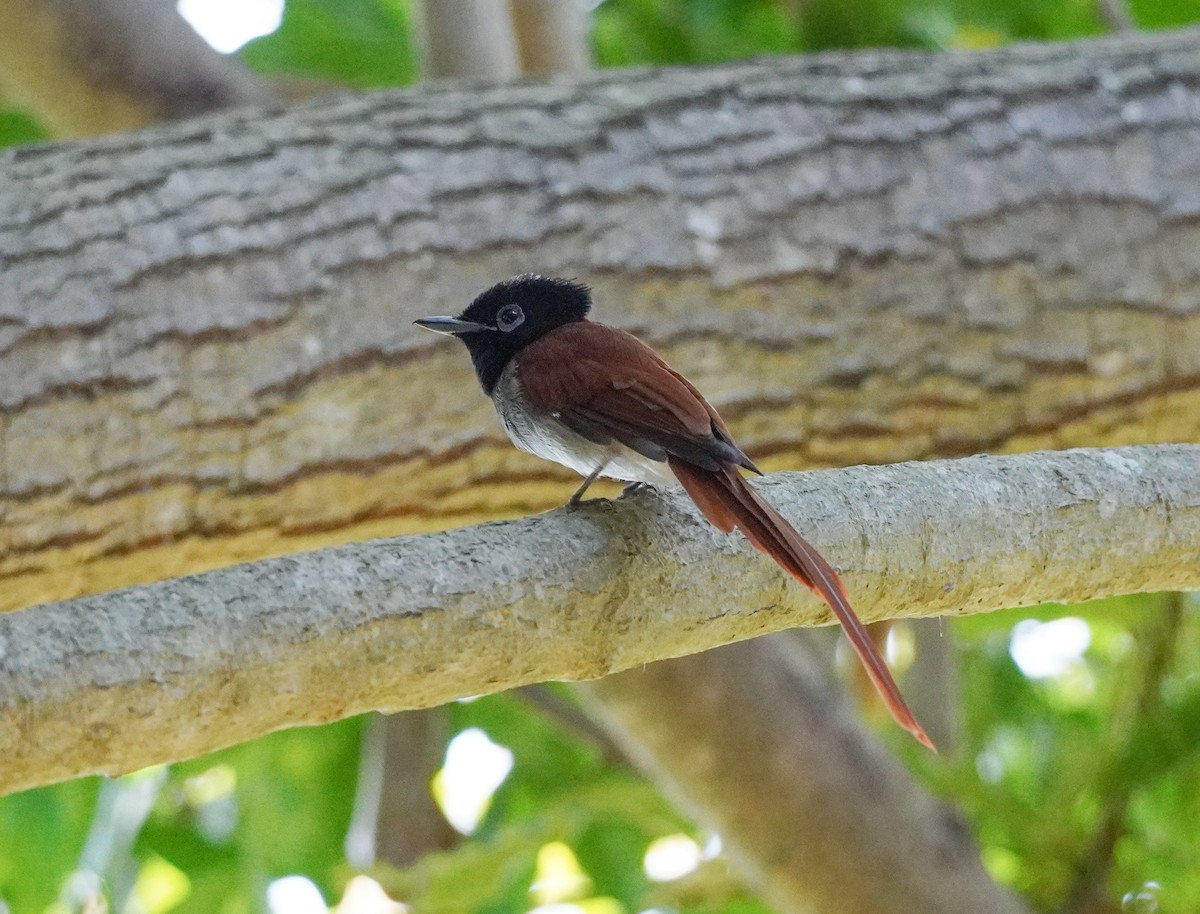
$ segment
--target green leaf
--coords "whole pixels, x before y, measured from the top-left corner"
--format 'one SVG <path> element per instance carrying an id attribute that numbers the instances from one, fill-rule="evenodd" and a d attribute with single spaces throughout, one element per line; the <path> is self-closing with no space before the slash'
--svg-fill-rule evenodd
<path id="1" fill-rule="evenodd" d="M 6 108 L 0 108 L 0 147 L 29 144 L 50 139 L 49 133 L 29 114 L 21 109 Z"/>
<path id="2" fill-rule="evenodd" d="M 535 875 L 538 848 L 544 842 L 526 826 L 502 830 L 488 841 L 470 840 L 452 851 L 429 854 L 408 870 L 400 872 L 380 866 L 374 874 L 391 894 L 423 914 L 457 914 L 488 911 L 494 914 L 517 914 L 530 908 L 529 890 Z"/>
<path id="3" fill-rule="evenodd" d="M 0 898 L 15 912 L 40 912 L 57 897 L 64 882 L 76 865 L 93 817 L 100 782 L 98 778 L 89 778 L 19 793 L 0 799 Z"/>
<path id="4" fill-rule="evenodd" d="M 335 900 L 341 888 L 345 865 L 343 845 L 355 798 L 363 718 L 355 718 L 320 727 L 285 730 L 172 768 L 169 784 L 134 848 L 140 858 L 156 853 L 189 876 L 193 889 L 177 911 L 181 914 L 218 910 L 258 910 L 262 890 L 270 880 L 294 873 L 312 878 L 328 900 Z M 232 794 L 211 799 L 208 804 L 195 801 L 195 781 L 218 768 L 228 769 L 231 784 L 235 784 Z M 205 814 L 224 816 L 227 826 L 217 829 Z M 227 804 L 214 810 L 210 804 Z"/>
<path id="5" fill-rule="evenodd" d="M 1169 701 L 1154 716 L 1137 722 L 1126 751 L 1107 774 L 1101 786 L 1102 791 L 1109 792 L 1122 784 L 1147 784 L 1170 773 L 1175 767 L 1188 760 L 1200 760 L 1200 687 L 1194 687 L 1188 692 Z"/>
<path id="6" fill-rule="evenodd" d="M 643 864 L 645 851 L 651 839 L 644 829 L 634 822 L 607 816 L 598 816 L 585 827 L 571 845 L 581 865 L 593 880 L 595 895 L 615 897 L 631 912 L 642 908 L 641 900 L 650 884 L 644 873 Z"/>
<path id="7" fill-rule="evenodd" d="M 249 42 L 239 53 L 246 65 L 263 73 L 282 73 L 311 78 L 330 80 L 359 88 L 406 84 L 416 80 L 417 66 L 405 6 L 395 0 L 287 0 L 281 25 L 274 33 Z"/>
<path id="8" fill-rule="evenodd" d="M 1200 21 L 1200 4 L 1195 0 L 1129 0 L 1128 4 L 1132 15 L 1139 27 L 1146 29 L 1163 29 L 1183 26 Z"/>

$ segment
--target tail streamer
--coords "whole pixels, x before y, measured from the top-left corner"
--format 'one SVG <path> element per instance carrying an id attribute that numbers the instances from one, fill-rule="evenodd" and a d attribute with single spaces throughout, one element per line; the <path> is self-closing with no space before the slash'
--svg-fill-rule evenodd
<path id="1" fill-rule="evenodd" d="M 706 518 L 724 533 L 738 528 L 757 549 L 770 556 L 781 568 L 824 600 L 834 613 L 873 684 L 897 723 L 930 749 L 937 749 L 909 708 L 883 657 L 879 653 L 866 628 L 852 608 L 842 581 L 829 563 L 767 502 L 749 484 L 732 463 L 714 471 L 704 469 L 671 455 L 667 463 Z"/>

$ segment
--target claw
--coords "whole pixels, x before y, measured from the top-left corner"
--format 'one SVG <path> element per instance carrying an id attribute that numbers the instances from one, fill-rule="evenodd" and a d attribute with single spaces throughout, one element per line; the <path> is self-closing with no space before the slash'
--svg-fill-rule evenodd
<path id="1" fill-rule="evenodd" d="M 588 508 L 593 506 L 604 509 L 611 509 L 614 505 L 613 499 L 598 496 L 593 498 L 583 499 L 571 499 L 565 504 L 566 509 L 571 511 Z"/>
<path id="2" fill-rule="evenodd" d="M 654 484 L 643 481 L 635 481 L 624 487 L 621 494 L 621 498 L 644 495 L 658 496 L 659 490 Z"/>

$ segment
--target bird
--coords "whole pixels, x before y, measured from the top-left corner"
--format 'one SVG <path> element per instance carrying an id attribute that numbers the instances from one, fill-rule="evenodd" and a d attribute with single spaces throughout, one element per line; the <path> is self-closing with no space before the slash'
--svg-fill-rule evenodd
<path id="1" fill-rule="evenodd" d="M 717 411 L 685 377 L 670 367 L 652 348 L 628 332 L 590 320 L 591 290 L 575 280 L 526 273 L 496 284 L 479 294 L 459 316 L 430 316 L 414 321 L 422 328 L 455 337 L 466 346 L 482 389 L 491 399 L 508 438 L 520 449 L 566 466 L 585 478 L 567 504 L 578 506 L 589 486 L 600 476 L 650 488 L 676 479 L 709 522 L 726 534 L 738 528 L 751 544 L 826 602 L 841 625 L 866 672 L 897 723 L 928 748 L 937 750 L 908 706 L 885 661 L 851 605 L 847 591 L 835 570 L 747 480 L 742 471 L 762 473 L 737 444 Z"/>

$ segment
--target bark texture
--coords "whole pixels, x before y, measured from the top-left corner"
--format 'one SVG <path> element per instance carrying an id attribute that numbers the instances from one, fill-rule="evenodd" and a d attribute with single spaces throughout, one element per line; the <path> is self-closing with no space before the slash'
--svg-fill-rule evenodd
<path id="1" fill-rule="evenodd" d="M 495 278 L 528 269 L 577 275 L 594 283 L 599 318 L 637 330 L 711 395 L 748 451 L 767 468 L 895 460 L 943 453 L 1200 439 L 1200 48 L 1195 31 L 1062 46 L 1015 47 L 982 54 L 873 53 L 780 59 L 698 70 L 608 72 L 581 80 L 499 87 L 445 87 L 348 97 L 276 112 L 235 113 L 86 143 L 10 150 L 0 156 L 0 601 L 9 608 L 319 545 L 519 513 L 562 502 L 572 483 L 558 470 L 511 450 L 458 350 L 410 327 L 418 314 L 456 309 Z"/>
<path id="2" fill-rule="evenodd" d="M 823 606 L 737 537 L 722 535 L 692 512 L 683 495 L 677 491 L 453 532 L 357 544 L 0 615 L 0 792 L 96 772 L 115 773 L 195 755 L 285 726 L 325 722 L 371 709 L 403 710 L 550 679 L 586 679 L 787 627 L 828 622 Z M 846 469 L 763 480 L 760 487 L 842 570 L 862 618 L 976 612 L 1054 600 L 1075 602 L 1099 595 L 1200 587 L 1200 446 L 1182 445 L 1010 456 Z"/>

